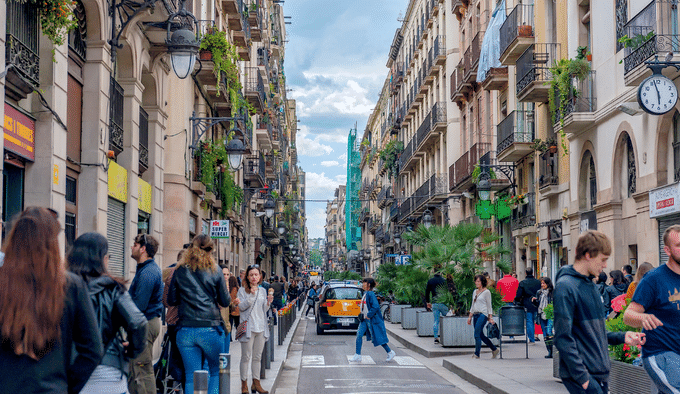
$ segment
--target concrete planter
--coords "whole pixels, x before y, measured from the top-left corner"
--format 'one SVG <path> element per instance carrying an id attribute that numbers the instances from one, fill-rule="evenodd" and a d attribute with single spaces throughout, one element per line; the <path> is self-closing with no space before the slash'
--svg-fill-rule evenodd
<path id="1" fill-rule="evenodd" d="M 467 317 L 451 316 L 441 316 L 440 321 L 439 333 L 440 335 L 440 342 L 443 347 L 474 347 L 475 345 L 473 325 L 467 325 Z M 498 347 L 499 342 L 496 338 L 490 340 Z M 482 342 L 483 348 L 485 346 Z"/>
<path id="2" fill-rule="evenodd" d="M 411 306 L 409 305 L 394 305 L 394 304 L 390 306 L 390 322 L 396 324 L 401 323 L 401 310 L 404 308 L 408 308 Z"/>
<path id="3" fill-rule="evenodd" d="M 402 309 L 402 314 L 401 325 L 403 329 L 417 329 L 417 322 L 416 318 L 417 316 L 417 312 L 421 311 L 425 311 L 425 308 L 412 307 L 410 308 L 406 308 Z"/>
<path id="4" fill-rule="evenodd" d="M 611 366 L 609 382 L 610 394 L 655 394 L 659 392 L 642 366 L 637 366 L 619 361 L 611 360 Z"/>
<path id="5" fill-rule="evenodd" d="M 423 337 L 433 337 L 434 335 L 433 329 L 434 319 L 433 312 L 429 311 L 417 311 L 416 321 L 417 325 L 416 329 L 417 331 L 417 335 Z"/>

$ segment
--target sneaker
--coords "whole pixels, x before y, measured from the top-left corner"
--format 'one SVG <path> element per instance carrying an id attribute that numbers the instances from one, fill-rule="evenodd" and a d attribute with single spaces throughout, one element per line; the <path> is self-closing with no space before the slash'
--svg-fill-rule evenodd
<path id="1" fill-rule="evenodd" d="M 388 353 L 387 354 L 386 362 L 388 362 L 392 360 L 396 355 L 396 354 L 393 350 Z"/>
<path id="2" fill-rule="evenodd" d="M 492 351 L 492 359 L 496 359 L 499 354 L 500 350 L 498 349 Z"/>
<path id="3" fill-rule="evenodd" d="M 439 338 L 435 338 L 434 341 L 435 344 L 439 344 L 440 342 Z"/>
<path id="4" fill-rule="evenodd" d="M 351 362 L 361 362 L 362 360 L 362 359 L 361 355 L 357 354 L 356 354 L 351 358 L 348 360 Z"/>
<path id="5" fill-rule="evenodd" d="M 479 355 L 473 354 L 472 357 L 474 359 L 479 359 L 480 357 Z"/>

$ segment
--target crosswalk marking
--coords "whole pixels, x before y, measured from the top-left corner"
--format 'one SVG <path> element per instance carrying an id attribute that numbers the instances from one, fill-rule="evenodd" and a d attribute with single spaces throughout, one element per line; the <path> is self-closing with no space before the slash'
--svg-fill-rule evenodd
<path id="1" fill-rule="evenodd" d="M 346 355 L 347 359 L 350 364 L 372 365 L 376 364 L 372 357 L 368 355 L 361 355 L 361 361 L 359 362 L 353 362 L 349 360 L 354 356 L 352 355 Z"/>
<path id="2" fill-rule="evenodd" d="M 395 356 L 393 360 L 399 365 L 406 366 L 418 366 L 422 365 L 421 363 L 412 357 L 406 356 Z"/>
<path id="3" fill-rule="evenodd" d="M 310 355 L 306 356 L 303 356 L 301 365 L 303 366 L 316 365 L 325 365 L 325 360 L 323 355 Z"/>

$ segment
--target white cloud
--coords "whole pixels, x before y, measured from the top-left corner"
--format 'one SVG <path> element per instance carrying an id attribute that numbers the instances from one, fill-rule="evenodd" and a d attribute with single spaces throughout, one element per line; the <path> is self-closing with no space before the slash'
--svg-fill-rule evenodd
<path id="1" fill-rule="evenodd" d="M 340 163 L 337 161 L 322 161 L 320 164 L 325 167 L 331 167 L 338 166 Z"/>
<path id="2" fill-rule="evenodd" d="M 313 140 L 306 137 L 306 135 L 299 133 L 296 138 L 297 144 L 297 148 L 300 155 L 309 156 L 313 157 L 327 155 L 333 152 L 333 148 L 328 145 L 323 144 L 318 142 L 318 138 Z"/>
<path id="3" fill-rule="evenodd" d="M 343 177 L 343 175 L 338 175 L 333 179 L 326 176 L 324 172 L 320 174 L 312 172 L 306 172 L 306 191 L 308 196 L 318 195 L 317 193 L 321 194 L 328 191 L 334 191 L 341 183 L 339 177 Z"/>

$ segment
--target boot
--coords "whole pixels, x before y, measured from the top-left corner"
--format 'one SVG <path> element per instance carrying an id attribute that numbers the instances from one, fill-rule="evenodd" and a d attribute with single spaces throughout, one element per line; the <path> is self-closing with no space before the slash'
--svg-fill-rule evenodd
<path id="1" fill-rule="evenodd" d="M 261 385 L 259 380 L 257 379 L 253 379 L 252 382 L 252 393 L 265 394 L 269 394 L 269 392 L 264 390 Z"/>
<path id="2" fill-rule="evenodd" d="M 549 358 L 553 358 L 553 342 L 552 338 L 548 338 L 550 339 L 546 339 L 545 344 L 546 342 L 546 346 L 548 353 L 545 357 L 546 358 L 551 359 Z"/>
<path id="3" fill-rule="evenodd" d="M 242 379 L 241 394 L 247 394 L 249 393 L 248 384 L 247 386 L 247 381 L 243 381 Z"/>

